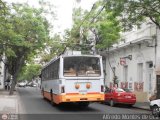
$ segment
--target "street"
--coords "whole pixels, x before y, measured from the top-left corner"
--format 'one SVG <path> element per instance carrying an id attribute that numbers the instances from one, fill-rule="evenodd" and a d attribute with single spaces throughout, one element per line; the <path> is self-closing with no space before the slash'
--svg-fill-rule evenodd
<path id="1" fill-rule="evenodd" d="M 66 120 L 66 119 L 70 120 L 73 119 L 80 120 L 84 119 L 88 120 L 89 119 L 96 120 L 105 119 L 104 116 L 105 115 L 112 114 L 110 115 L 115 114 L 119 115 L 122 114 L 137 114 L 135 115 L 142 114 L 150 114 L 150 112 L 132 107 L 130 108 L 123 105 L 119 105 L 115 107 L 110 107 L 110 106 L 98 103 L 91 103 L 88 108 L 83 109 L 78 107 L 78 106 L 71 104 L 64 104 L 57 106 L 52 106 L 49 101 L 42 98 L 40 91 L 40 89 L 35 87 L 27 87 L 25 88 L 17 88 L 20 103 L 19 110 L 21 114 L 20 117 L 22 120 L 27 119 L 25 120 L 32 119 L 43 119 L 48 118 L 46 119 L 51 119 L 55 118 L 57 120 L 61 119 Z"/>

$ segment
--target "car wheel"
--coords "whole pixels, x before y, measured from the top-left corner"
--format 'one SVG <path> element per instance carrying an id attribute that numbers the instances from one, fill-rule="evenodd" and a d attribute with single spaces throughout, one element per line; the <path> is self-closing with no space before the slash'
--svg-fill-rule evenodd
<path id="1" fill-rule="evenodd" d="M 111 98 L 110 102 L 110 106 L 113 107 L 114 106 L 114 102 Z"/>
<path id="2" fill-rule="evenodd" d="M 158 117 L 160 114 L 160 108 L 156 105 L 155 104 L 152 108 L 152 112 L 153 116 Z"/>

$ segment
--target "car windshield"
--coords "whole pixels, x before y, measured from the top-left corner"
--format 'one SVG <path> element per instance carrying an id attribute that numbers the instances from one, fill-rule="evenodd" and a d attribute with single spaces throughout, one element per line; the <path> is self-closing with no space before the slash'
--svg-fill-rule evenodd
<path id="1" fill-rule="evenodd" d="M 118 89 L 117 87 L 116 92 L 125 92 L 123 89 L 119 88 Z"/>

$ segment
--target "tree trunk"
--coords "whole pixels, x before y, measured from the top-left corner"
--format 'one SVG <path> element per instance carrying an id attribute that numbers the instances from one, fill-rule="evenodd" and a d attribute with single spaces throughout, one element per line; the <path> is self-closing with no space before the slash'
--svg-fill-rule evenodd
<path id="1" fill-rule="evenodd" d="M 20 65 L 18 69 L 17 67 L 17 70 L 15 74 L 13 76 L 13 80 L 12 81 L 10 90 L 9 95 L 13 95 L 16 83 L 18 74 L 20 70 Z"/>
<path id="2" fill-rule="evenodd" d="M 12 81 L 10 90 L 9 95 L 13 95 L 16 83 L 16 79 L 13 75 L 13 80 Z"/>
<path id="3" fill-rule="evenodd" d="M 23 63 L 24 65 L 24 57 L 19 58 L 20 60 L 16 62 L 16 63 L 15 67 L 16 65 L 15 70 L 13 76 L 13 80 L 12 81 L 10 90 L 9 95 L 13 95 L 16 83 L 18 75 L 18 73 L 19 73 L 21 68 L 22 68 Z"/>

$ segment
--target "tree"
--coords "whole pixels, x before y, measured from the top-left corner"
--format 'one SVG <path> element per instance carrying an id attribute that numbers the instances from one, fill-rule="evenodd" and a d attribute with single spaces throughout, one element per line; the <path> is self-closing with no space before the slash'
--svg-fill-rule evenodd
<path id="1" fill-rule="evenodd" d="M 22 69 L 22 70 L 18 76 L 18 79 L 19 81 L 26 80 L 30 81 L 37 77 L 39 76 L 37 75 L 40 75 L 41 70 L 42 66 L 38 64 L 31 64 L 24 66 Z"/>
<path id="2" fill-rule="evenodd" d="M 26 4 L 12 4 L 11 6 L 7 6 L 8 8 L 8 12 L 4 17 L 5 20 L 1 27 L 1 30 L 0 39 L 4 49 L 3 50 L 7 58 L 7 65 L 9 72 L 13 77 L 12 83 L 11 86 L 10 94 L 13 94 L 13 90 L 15 86 L 18 74 L 27 61 L 31 59 L 36 54 L 41 51 L 45 47 L 45 43 L 47 43 L 49 39 L 49 29 L 48 31 L 49 26 L 47 20 L 42 15 L 42 10 L 40 9 L 32 8 L 30 7 Z"/>
<path id="3" fill-rule="evenodd" d="M 158 26 L 159 30 L 160 28 L 160 1 L 158 0 L 117 0 L 107 0 L 106 4 L 105 2 L 105 7 L 107 12 L 113 12 L 115 17 L 118 17 L 125 31 L 128 30 L 132 29 L 133 25 L 138 25 L 138 26 L 145 21 L 147 17 L 148 18 L 154 23 Z"/>
<path id="4" fill-rule="evenodd" d="M 118 20 L 114 15 L 112 11 L 107 12 L 105 9 L 104 2 L 105 1 L 97 1 L 92 7 L 90 11 L 83 11 L 79 8 L 80 9 L 75 10 L 75 13 L 78 13 L 73 15 L 76 15 L 72 18 L 78 18 L 73 20 L 75 21 L 72 30 L 76 31 L 80 31 L 81 30 L 81 34 L 80 32 L 78 33 L 82 35 L 78 35 L 77 37 L 81 37 L 81 41 L 82 39 L 83 43 L 87 43 L 90 44 L 90 41 L 87 39 L 88 35 L 88 31 L 91 31 L 95 37 L 95 45 L 97 49 L 105 49 L 109 47 L 119 40 L 120 36 L 121 26 Z M 74 26 L 78 26 L 79 27 L 78 29 L 75 29 Z M 75 17 L 77 16 L 80 16 L 81 14 L 81 17 Z M 80 30 L 80 26 L 81 28 Z"/>
<path id="5" fill-rule="evenodd" d="M 54 34 L 53 38 L 51 38 L 48 42 L 47 44 L 46 42 L 46 46 L 47 46 L 44 51 L 40 54 L 41 58 L 41 62 L 40 60 L 41 63 L 45 63 L 49 61 L 54 57 L 57 55 L 58 55 L 64 51 L 65 47 L 65 45 L 68 43 L 66 41 L 62 41 L 62 37 L 61 39 L 60 35 L 56 34 Z"/>
<path id="6" fill-rule="evenodd" d="M 71 29 L 72 30 L 66 30 L 65 35 L 65 41 L 69 42 L 68 43 L 66 46 L 71 48 L 72 49 L 80 50 L 83 51 L 86 47 L 87 49 L 86 45 L 87 37 L 87 31 L 86 33 L 82 32 L 82 30 L 84 30 L 85 19 L 87 11 L 82 10 L 84 9 L 78 8 L 74 8 L 73 11 L 73 15 L 72 13 L 73 19 L 73 25 Z M 81 34 L 83 33 L 83 35 Z"/>

